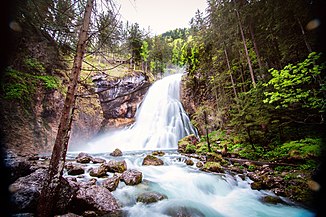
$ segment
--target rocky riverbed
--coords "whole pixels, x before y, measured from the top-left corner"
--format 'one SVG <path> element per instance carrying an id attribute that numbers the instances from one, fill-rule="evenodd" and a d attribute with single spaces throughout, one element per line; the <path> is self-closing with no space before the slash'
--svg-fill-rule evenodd
<path id="1" fill-rule="evenodd" d="M 56 205 L 57 216 L 101 216 L 109 214 L 109 216 L 123 216 L 127 214 L 123 209 L 124 204 L 119 201 L 114 195 L 115 190 L 120 186 L 135 186 L 140 184 L 145 181 L 142 172 L 136 169 L 127 167 L 127 162 L 120 157 L 124 154 L 117 148 L 115 151 L 109 154 L 110 159 L 95 156 L 85 153 L 80 153 L 73 158 L 68 157 L 64 171 L 64 176 L 61 181 L 62 185 L 62 189 Z M 180 154 L 173 157 L 186 166 L 211 173 L 222 173 L 240 177 L 244 180 L 249 180 L 251 188 L 255 190 L 272 192 L 275 194 L 267 194 L 261 198 L 261 202 L 275 204 L 300 204 L 306 207 L 310 206 L 313 185 L 312 181 L 309 182 L 311 174 L 305 173 L 298 170 L 292 170 L 280 172 L 274 170 L 272 166 L 267 164 L 259 165 L 246 160 L 235 162 L 225 157 L 214 155 L 203 156 L 192 154 Z M 16 214 L 25 213 L 24 216 L 34 216 L 38 200 L 49 162 L 49 157 L 36 155 L 22 156 L 12 153 L 8 153 L 6 160 L 10 173 L 9 179 L 11 184 L 9 185 L 12 212 Z M 164 194 L 153 191 L 142 192 L 135 196 L 135 202 L 147 204 L 155 203 L 168 197 Z M 159 166 L 164 165 L 164 161 L 160 158 L 166 154 L 162 151 L 155 151 L 148 154 L 141 159 L 143 166 Z M 192 216 L 187 214 L 188 210 L 181 210 L 180 213 L 185 212 L 183 216 Z"/>

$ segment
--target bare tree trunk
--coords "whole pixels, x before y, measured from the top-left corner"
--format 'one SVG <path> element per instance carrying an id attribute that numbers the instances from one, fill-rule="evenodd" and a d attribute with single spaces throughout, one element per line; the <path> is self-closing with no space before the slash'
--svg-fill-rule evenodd
<path id="1" fill-rule="evenodd" d="M 80 73 L 87 40 L 87 32 L 88 32 L 91 14 L 94 0 L 88 0 L 86 5 L 84 17 L 83 24 L 80 30 L 79 36 L 79 40 L 77 46 L 77 52 L 74 58 L 73 68 L 72 69 L 67 93 L 64 105 L 56 138 L 52 153 L 49 167 L 48 172 L 47 180 L 45 180 L 44 185 L 42 189 L 37 210 L 37 217 L 48 217 L 54 215 L 54 209 L 57 201 L 56 201 L 60 187 L 60 181 L 63 172 L 70 133 L 72 119 L 75 101 L 75 94 L 77 89 L 77 85 Z"/>
<path id="2" fill-rule="evenodd" d="M 297 18 L 298 23 L 300 27 L 303 37 L 303 39 L 307 48 L 308 52 L 310 53 L 312 52 L 312 48 L 311 47 L 307 40 L 305 31 L 299 18 Z"/>
<path id="3" fill-rule="evenodd" d="M 224 51 L 226 58 L 228 68 L 230 72 L 230 77 L 233 90 L 235 97 L 236 99 L 237 97 L 237 92 L 235 86 L 235 84 L 233 78 L 231 69 L 228 56 L 227 51 L 225 48 Z"/>
<path id="4" fill-rule="evenodd" d="M 251 19 L 250 23 L 249 28 L 251 36 L 251 38 L 253 42 L 254 49 L 257 56 L 258 65 L 260 70 L 262 70 L 262 64 L 258 48 L 254 35 L 253 23 Z"/>
<path id="5" fill-rule="evenodd" d="M 255 89 L 256 85 L 255 79 L 254 77 L 254 73 L 252 68 L 252 64 L 250 59 L 248 49 L 246 44 L 246 40 L 244 34 L 241 22 L 240 17 L 238 10 L 235 10 L 236 14 L 238 19 L 239 25 L 240 30 L 243 43 L 246 56 L 247 60 L 250 73 L 252 82 Z"/>

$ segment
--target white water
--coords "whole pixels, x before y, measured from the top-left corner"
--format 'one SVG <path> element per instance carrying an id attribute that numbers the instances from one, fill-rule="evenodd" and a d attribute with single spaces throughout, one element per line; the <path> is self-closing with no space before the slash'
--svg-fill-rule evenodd
<path id="1" fill-rule="evenodd" d="M 314 217 L 313 213 L 299 206 L 280 204 L 274 205 L 261 202 L 262 197 L 273 194 L 266 191 L 251 190 L 250 185 L 251 179 L 242 180 L 238 175 L 234 176 L 226 174 L 215 174 L 200 171 L 196 166 L 187 166 L 184 162 L 185 157 L 180 155 L 175 151 L 169 150 L 163 157 L 159 157 L 164 161 L 164 166 L 143 166 L 142 161 L 147 154 L 151 153 L 151 151 L 125 152 L 123 156 L 119 157 L 113 157 L 106 153 L 93 154 L 93 156 L 104 158 L 107 160 L 125 160 L 127 164 L 127 168 L 134 169 L 143 172 L 143 182 L 135 186 L 128 186 L 121 182 L 116 190 L 112 192 L 115 197 L 122 205 L 125 216 L 132 217 L 166 217 L 170 216 L 213 217 Z M 169 198 L 158 202 L 150 204 L 144 204 L 136 201 L 138 195 L 144 192 L 151 192 L 153 191 L 158 192 L 166 195 Z M 182 210 L 188 215 L 172 215 L 178 210 Z M 85 173 L 84 178 L 77 177 L 78 180 L 91 178 L 88 173 Z M 74 159 L 76 153 L 72 154 L 68 154 L 68 158 Z M 90 163 L 86 167 L 94 167 L 99 166 Z M 106 178 L 98 178 L 98 185 Z M 196 163 L 198 159 L 191 159 Z M 113 176 L 113 173 L 108 176 Z"/>
<path id="2" fill-rule="evenodd" d="M 197 134 L 196 130 L 192 125 L 182 105 L 179 100 L 180 90 L 181 73 L 178 74 L 170 75 L 154 83 L 150 88 L 136 114 L 136 121 L 130 128 L 107 133 L 107 134 L 98 139 L 89 143 L 85 149 L 85 151 L 92 153 L 105 152 L 113 151 L 116 147 L 123 151 L 132 150 L 177 149 L 177 141 L 190 134 Z"/>
<path id="3" fill-rule="evenodd" d="M 151 150 L 164 149 L 177 149 L 177 140 L 191 133 L 196 133 L 179 101 L 179 84 L 182 74 L 176 74 L 155 82 L 148 92 L 137 114 L 136 121 L 132 128 L 112 132 L 93 142 L 87 144 L 87 148 L 80 148 L 80 151 L 91 153 L 95 157 L 100 157 L 109 160 L 125 160 L 129 169 L 137 169 L 143 173 L 143 182 L 135 186 L 126 186 L 122 181 L 116 190 L 112 192 L 122 205 L 126 215 L 132 217 L 165 217 L 169 216 L 216 217 L 314 217 L 313 213 L 301 207 L 281 204 L 273 205 L 261 202 L 261 198 L 267 194 L 271 195 L 273 193 L 254 190 L 250 188 L 251 179 L 243 180 L 237 176 L 233 176 L 225 174 L 212 174 L 200 171 L 196 166 L 187 166 L 184 162 L 185 157 L 179 154 L 174 150 L 166 151 L 166 155 L 160 157 L 164 162 L 164 166 L 142 166 L 142 160 Z M 147 205 L 136 201 L 137 196 L 142 193 L 153 191 L 160 192 L 169 198 Z M 114 158 L 108 154 L 115 148 L 123 149 L 123 156 Z M 87 172 L 82 176 L 78 176 L 78 180 L 91 178 Z M 68 152 L 67 158 L 75 159 L 76 152 Z M 95 167 L 100 166 L 95 164 L 89 164 L 85 167 Z M 177 210 L 183 210 L 183 215 L 177 214 Z M 99 185 L 105 178 L 98 178 Z M 198 159 L 192 159 L 196 165 Z"/>

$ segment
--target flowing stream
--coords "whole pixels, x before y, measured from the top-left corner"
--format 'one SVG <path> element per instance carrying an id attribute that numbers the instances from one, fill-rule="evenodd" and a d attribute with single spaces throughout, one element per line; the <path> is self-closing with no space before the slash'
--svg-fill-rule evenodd
<path id="1" fill-rule="evenodd" d="M 83 149 L 76 152 L 68 152 L 67 158 L 73 159 L 79 151 L 91 153 L 93 156 L 105 158 L 107 160 L 126 160 L 128 169 L 136 169 L 143 173 L 143 182 L 135 186 L 128 186 L 121 182 L 116 190 L 112 192 L 123 206 L 126 216 L 139 217 L 180 216 L 231 217 L 311 217 L 315 215 L 308 210 L 294 204 L 265 204 L 261 199 L 267 195 L 274 195 L 270 192 L 253 190 L 250 187 L 251 180 L 247 179 L 243 180 L 237 175 L 209 173 L 200 171 L 195 165 L 198 160 L 193 158 L 194 166 L 187 166 L 183 161 L 187 158 L 177 153 L 177 141 L 183 137 L 192 133 L 197 134 L 196 130 L 191 124 L 179 100 L 179 85 L 182 74 L 176 74 L 164 78 L 154 83 L 148 92 L 138 111 L 135 124 L 129 128 L 112 132 L 95 141 L 90 143 Z M 146 155 L 157 149 L 164 150 L 166 154 L 160 158 L 164 161 L 164 166 L 143 166 L 142 161 Z M 155 203 L 144 204 L 135 200 L 140 193 L 153 191 L 158 192 L 167 196 L 168 198 Z M 123 150 L 123 157 L 113 157 L 108 154 L 116 148 Z M 99 178 L 98 183 L 102 182 L 105 178 Z M 89 164 L 89 168 L 95 165 Z M 91 178 L 87 174 L 85 178 Z"/>

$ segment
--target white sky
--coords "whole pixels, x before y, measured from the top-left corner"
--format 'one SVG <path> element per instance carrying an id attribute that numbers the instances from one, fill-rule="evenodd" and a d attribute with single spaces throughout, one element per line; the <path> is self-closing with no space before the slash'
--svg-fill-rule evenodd
<path id="1" fill-rule="evenodd" d="M 121 16 L 122 14 L 121 20 L 125 22 L 128 20 L 132 23 L 138 23 L 141 28 L 145 28 L 147 30 L 149 25 L 152 33 L 155 34 L 160 34 L 172 29 L 179 28 L 189 27 L 189 23 L 192 17 L 194 17 L 198 8 L 201 12 L 205 12 L 207 5 L 206 0 L 115 0 L 118 9 L 121 5 L 120 12 Z"/>

